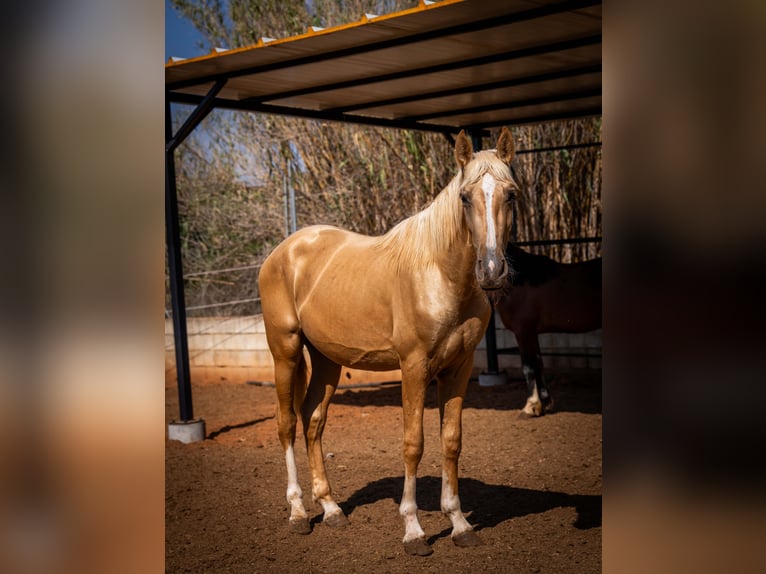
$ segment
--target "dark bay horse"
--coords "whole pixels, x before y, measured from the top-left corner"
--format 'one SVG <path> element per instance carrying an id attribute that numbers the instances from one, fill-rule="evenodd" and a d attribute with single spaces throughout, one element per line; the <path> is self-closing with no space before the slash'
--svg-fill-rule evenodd
<path id="1" fill-rule="evenodd" d="M 486 291 L 500 290 L 509 271 L 502 247 L 508 242 L 517 187 L 508 168 L 515 152 L 510 132 L 503 128 L 495 149 L 473 153 L 471 142 L 462 130 L 455 142 L 455 156 L 460 171 L 426 209 L 405 220 L 380 237 L 370 237 L 328 226 L 313 226 L 299 230 L 279 245 L 265 261 L 258 277 L 268 344 L 274 359 L 278 407 L 278 431 L 287 466 L 287 499 L 291 507 L 290 526 L 297 533 L 308 534 L 311 530 L 298 480 L 294 449 L 298 415 L 302 421 L 311 474 L 312 496 L 323 507 L 323 524 L 342 527 L 348 520 L 333 498 L 326 474 L 321 441 L 329 404 L 339 382 L 341 366 L 371 370 L 402 369 L 404 487 L 399 511 L 405 522 L 404 547 L 409 554 L 426 555 L 432 553 L 417 517 L 416 472 L 423 453 L 423 419 L 426 390 L 431 379 L 437 379 L 443 465 L 440 509 L 451 519 L 453 542 L 460 547 L 482 543 L 463 515 L 458 494 L 458 461 L 462 439 L 461 421 L 463 401 L 473 362 L 474 350 L 484 334 L 491 311 Z"/>
<path id="2" fill-rule="evenodd" d="M 544 383 L 538 333 L 582 333 L 600 328 L 602 323 L 602 259 L 598 258 L 579 263 L 567 264 L 557 262 L 545 256 L 529 253 L 509 243 L 505 251 L 512 271 L 508 284 L 495 307 L 504 325 L 514 333 L 518 344 L 522 365 L 528 388 L 528 397 L 521 416 L 539 416 L 553 407 L 553 401 Z"/>

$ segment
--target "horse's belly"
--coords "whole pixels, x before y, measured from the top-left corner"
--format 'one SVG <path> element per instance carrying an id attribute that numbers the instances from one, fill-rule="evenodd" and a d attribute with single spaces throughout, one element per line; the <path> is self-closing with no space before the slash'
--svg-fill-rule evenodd
<path id="1" fill-rule="evenodd" d="M 601 327 L 601 320 L 600 315 L 596 311 L 574 312 L 570 309 L 566 309 L 559 313 L 549 313 L 541 319 L 537 329 L 538 333 L 580 333 L 592 331 Z"/>
<path id="2" fill-rule="evenodd" d="M 335 313 L 313 312 L 305 309 L 301 317 L 301 327 L 304 334 L 311 344 L 324 355 L 333 361 L 344 366 L 358 369 L 383 371 L 399 368 L 399 356 L 391 342 L 390 327 L 383 317 L 374 317 L 374 312 L 355 313 L 349 308 Z"/>
<path id="3" fill-rule="evenodd" d="M 342 344 L 335 342 L 324 342 L 316 345 L 312 340 L 312 344 L 324 355 L 333 361 L 344 366 L 356 369 L 375 371 L 381 371 L 394 370 L 400 367 L 398 354 L 392 349 L 366 349 Z"/>

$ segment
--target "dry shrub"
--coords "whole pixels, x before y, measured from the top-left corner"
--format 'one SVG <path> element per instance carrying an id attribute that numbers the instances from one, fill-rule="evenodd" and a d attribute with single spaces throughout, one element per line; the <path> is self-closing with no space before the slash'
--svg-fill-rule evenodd
<path id="1" fill-rule="evenodd" d="M 452 146 L 444 135 L 238 112 L 214 111 L 181 147 L 177 156 L 178 188 L 187 301 L 188 307 L 257 298 L 257 269 L 210 273 L 217 270 L 257 264 L 288 234 L 287 189 L 294 190 L 297 227 L 320 223 L 336 225 L 365 234 L 381 234 L 406 217 L 424 208 L 455 173 Z M 513 165 L 523 191 L 518 203 L 518 241 L 601 235 L 601 151 L 598 147 L 519 155 Z M 308 25 L 330 26 L 358 19 L 365 12 L 381 13 L 413 7 L 418 2 L 380 2 L 315 0 L 310 14 L 304 2 L 287 1 L 229 2 L 229 15 L 219 1 L 190 2 L 175 0 L 174 4 L 214 45 L 237 46 L 254 43 L 260 36 L 282 37 L 304 32 Z M 600 141 L 600 118 L 517 127 L 513 130 L 519 150 L 572 143 Z M 535 248 L 562 261 L 575 261 L 598 255 L 600 244 Z M 198 310 L 189 314 L 217 315 L 258 313 L 257 302 Z M 179 124 L 191 108 L 180 105 L 174 121 Z M 484 146 L 493 146 L 498 132 L 494 132 Z"/>

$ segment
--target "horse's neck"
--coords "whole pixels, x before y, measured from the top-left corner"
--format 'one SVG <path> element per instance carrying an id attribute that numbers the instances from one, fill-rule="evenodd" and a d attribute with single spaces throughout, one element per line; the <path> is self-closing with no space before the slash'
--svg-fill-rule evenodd
<path id="1" fill-rule="evenodd" d="M 461 296 L 466 292 L 474 291 L 476 287 L 475 267 L 476 263 L 476 254 L 471 242 L 470 238 L 467 233 L 464 236 L 456 238 L 451 249 L 449 251 L 439 254 L 441 259 L 439 266 L 445 276 L 454 287 L 456 295 Z"/>
<path id="2" fill-rule="evenodd" d="M 464 246 L 470 246 L 458 196 L 457 177 L 424 210 L 401 222 L 378 240 L 377 246 L 394 261 L 400 271 L 416 272 L 423 267 L 454 268 L 456 264 L 453 260 L 458 254 L 458 260 L 463 258 Z"/>

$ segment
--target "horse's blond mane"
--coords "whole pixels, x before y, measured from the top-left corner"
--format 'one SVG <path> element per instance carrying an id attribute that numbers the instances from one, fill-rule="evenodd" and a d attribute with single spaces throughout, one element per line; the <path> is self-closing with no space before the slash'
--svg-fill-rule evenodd
<path id="1" fill-rule="evenodd" d="M 427 267 L 435 264 L 440 254 L 446 253 L 457 241 L 466 236 L 467 230 L 464 220 L 462 204 L 458 196 L 464 182 L 474 182 L 479 180 L 487 171 L 500 181 L 510 181 L 510 169 L 496 157 L 493 149 L 475 153 L 471 162 L 449 182 L 428 207 L 399 223 L 388 232 L 380 237 L 376 246 L 383 254 L 394 259 L 399 268 Z"/>

